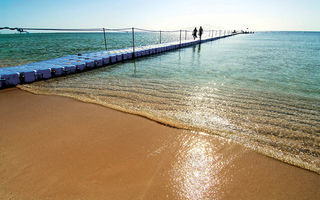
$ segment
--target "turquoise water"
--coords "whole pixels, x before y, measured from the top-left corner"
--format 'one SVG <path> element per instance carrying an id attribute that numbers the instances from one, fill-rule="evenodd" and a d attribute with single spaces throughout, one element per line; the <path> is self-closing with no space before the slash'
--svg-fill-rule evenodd
<path id="1" fill-rule="evenodd" d="M 19 65 L 46 60 L 53 58 L 58 58 L 67 55 L 73 55 L 81 53 L 95 52 L 105 50 L 104 36 L 103 33 L 34 33 L 30 34 L 0 34 L 0 67 Z M 108 50 L 132 47 L 132 33 L 130 32 L 117 33 L 111 32 L 106 33 L 107 46 Z M 160 33 L 149 33 L 135 32 L 135 46 L 143 46 L 151 44 L 156 44 L 160 43 Z M 180 39 L 179 33 L 162 32 L 161 37 L 161 43 L 176 41 Z M 184 33 L 181 39 L 191 39 L 190 33 L 186 35 Z"/>
<path id="2" fill-rule="evenodd" d="M 249 35 L 240 35 L 174 51 L 138 59 L 79 74 L 54 79 L 21 86 L 21 88 L 37 93 L 67 96 L 88 102 L 92 102 L 131 113 L 141 115 L 160 122 L 174 126 L 221 136 L 239 143 L 264 154 L 295 165 L 320 173 L 320 32 L 262 32 Z M 145 36 L 144 44 L 155 42 L 149 37 Z M 84 51 L 91 50 L 90 44 Z M 88 40 L 94 36 L 88 34 Z M 68 54 L 70 49 L 63 51 Z M 80 48 L 69 53 L 79 51 Z"/>

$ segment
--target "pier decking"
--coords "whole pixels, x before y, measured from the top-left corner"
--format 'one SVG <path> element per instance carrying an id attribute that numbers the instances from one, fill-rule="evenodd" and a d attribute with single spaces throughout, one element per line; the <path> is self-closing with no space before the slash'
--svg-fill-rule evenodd
<path id="1" fill-rule="evenodd" d="M 11 87 L 19 84 L 30 83 L 41 80 L 43 80 L 61 76 L 70 74 L 79 73 L 88 70 L 101 67 L 120 62 L 145 56 L 151 55 L 186 47 L 201 43 L 220 39 L 232 36 L 237 34 L 229 34 L 223 36 L 211 37 L 200 40 L 187 40 L 146 46 L 133 48 L 129 48 L 114 50 L 74 55 L 67 56 L 29 64 L 21 66 L 6 67 L 0 68 L 0 88 Z"/>

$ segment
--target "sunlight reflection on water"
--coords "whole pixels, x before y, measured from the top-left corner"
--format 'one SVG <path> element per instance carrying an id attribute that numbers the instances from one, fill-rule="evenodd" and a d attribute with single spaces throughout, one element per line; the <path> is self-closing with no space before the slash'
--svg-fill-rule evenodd
<path id="1" fill-rule="evenodd" d="M 214 135 L 218 135 L 235 141 L 271 157 L 320 173 L 319 123 L 320 109 L 319 100 L 320 96 L 319 57 L 315 55 L 312 46 L 320 44 L 313 40 L 320 34 L 308 34 L 308 40 L 312 41 L 305 43 L 304 53 L 299 57 L 291 52 L 300 52 L 300 49 L 295 49 L 295 43 L 301 43 L 301 37 L 306 38 L 304 34 L 298 33 L 285 34 L 279 33 L 260 33 L 253 35 L 244 35 L 216 41 L 178 50 L 121 63 L 84 73 L 21 86 L 23 88 L 37 93 L 61 95 L 71 97 L 87 102 L 95 103 L 123 111 L 140 115 L 176 127 L 206 132 Z M 291 60 L 289 65 L 284 65 L 284 60 Z M 287 43 L 288 39 L 297 41 Z"/>
<path id="2" fill-rule="evenodd" d="M 232 158 L 226 156 L 220 152 L 224 145 L 223 143 L 218 146 L 214 146 L 208 139 L 205 134 L 200 134 L 204 137 L 194 137 L 196 136 L 182 138 L 184 141 L 184 146 L 182 147 L 177 155 L 177 161 L 172 168 L 172 184 L 175 191 L 181 199 L 190 199 L 194 200 L 203 199 L 219 199 L 222 197 L 217 195 L 224 194 L 219 191 L 226 180 L 221 172 L 221 171 L 228 166 Z"/>

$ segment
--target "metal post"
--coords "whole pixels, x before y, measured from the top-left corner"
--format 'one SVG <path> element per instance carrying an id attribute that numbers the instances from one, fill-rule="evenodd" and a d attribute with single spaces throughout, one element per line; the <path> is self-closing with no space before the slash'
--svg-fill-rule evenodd
<path id="1" fill-rule="evenodd" d="M 160 45 L 161 43 L 161 29 L 160 31 Z"/>
<path id="2" fill-rule="evenodd" d="M 185 40 L 187 40 L 187 30 L 185 30 Z"/>
<path id="3" fill-rule="evenodd" d="M 181 29 L 180 31 L 180 48 L 181 46 Z"/>
<path id="4" fill-rule="evenodd" d="M 133 59 L 135 56 L 135 47 L 134 34 L 134 26 L 132 29 L 132 40 L 133 54 Z"/>
<path id="5" fill-rule="evenodd" d="M 105 49 L 107 50 L 106 36 L 105 29 L 104 27 L 103 29 L 104 37 Z"/>

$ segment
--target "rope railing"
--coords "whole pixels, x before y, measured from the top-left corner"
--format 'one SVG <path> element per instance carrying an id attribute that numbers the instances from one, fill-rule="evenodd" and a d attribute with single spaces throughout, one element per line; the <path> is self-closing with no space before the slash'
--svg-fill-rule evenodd
<path id="1" fill-rule="evenodd" d="M 15 30 L 19 31 L 23 30 L 36 31 L 103 31 L 103 29 L 106 31 L 123 31 L 130 30 L 133 28 L 117 28 L 113 29 L 109 28 L 84 28 L 86 29 L 80 28 L 73 28 L 75 29 L 67 28 L 69 29 L 63 28 L 38 28 L 20 27 L 0 27 L 0 30 L 6 30 L 4 29 L 11 30 Z M 193 30 L 180 29 L 178 30 L 155 30 L 140 28 L 134 27 L 135 29 L 136 30 L 148 32 L 160 32 L 158 31 L 165 32 L 178 32 L 183 31 L 192 32 Z M 213 29 L 209 30 L 204 30 L 203 32 L 221 31 L 223 30 L 216 30 Z M 226 29 L 225 31 L 227 31 Z"/>
<path id="2" fill-rule="evenodd" d="M 180 30 L 155 30 L 145 29 L 139 28 L 135 28 L 135 29 L 144 31 L 149 32 L 160 32 L 158 31 L 165 32 L 180 32 Z M 186 30 L 180 29 L 183 31 L 192 31 L 190 30 Z"/>
<path id="3" fill-rule="evenodd" d="M 112 31 L 121 31 L 130 30 L 133 28 L 127 28 L 115 29 L 105 28 L 105 30 Z"/>
<path id="4" fill-rule="evenodd" d="M 179 43 L 181 46 L 182 39 L 187 40 L 187 37 L 188 33 L 192 33 L 194 31 L 192 30 L 182 30 L 184 29 L 176 30 L 155 30 L 140 28 L 134 28 L 136 27 L 128 28 L 113 28 L 115 29 L 109 28 L 84 28 L 86 29 L 78 28 L 73 28 L 75 29 L 67 28 L 37 28 L 21 27 L 23 28 L 15 27 L 0 27 L 0 30 L 15 30 L 21 33 L 29 31 L 56 31 L 77 32 L 102 32 L 104 36 L 103 38 L 104 40 L 104 46 L 107 51 L 108 49 L 107 37 L 106 33 L 108 32 L 127 33 L 131 33 L 132 35 L 132 48 L 134 53 L 135 51 L 135 33 L 147 32 L 154 33 L 159 33 L 159 43 L 161 44 L 163 40 L 163 37 L 162 39 L 164 33 L 177 33 L 177 36 L 179 36 Z M 213 30 L 204 30 L 203 33 L 208 33 L 208 37 L 223 36 L 233 33 L 235 33 L 229 30 L 215 30 L 211 29 Z M 200 39 L 201 41 L 201 36 Z"/>
<path id="5" fill-rule="evenodd" d="M 19 32 L 24 32 L 25 30 L 34 31 L 102 31 L 102 28 L 98 28 L 82 29 L 68 29 L 52 28 L 22 28 L 14 27 L 16 28 L 4 27 L 0 27 L 0 30 L 8 29 L 9 30 L 17 30 Z"/>
<path id="6" fill-rule="evenodd" d="M 75 31 L 103 31 L 103 29 L 106 31 L 126 31 L 133 29 L 131 28 L 119 28 L 115 29 L 107 28 L 84 28 L 86 29 L 78 28 L 71 29 L 61 28 L 37 28 L 21 27 L 23 28 L 15 27 L 0 27 L 0 30 L 6 30 L 4 29 L 10 30 L 25 31 L 25 30 L 34 31 Z M 140 28 L 136 28 L 135 26 L 135 30 L 137 30 L 147 32 L 160 32 L 158 31 L 165 32 L 180 32 L 180 30 L 155 30 Z M 217 31 L 219 30 L 204 30 L 204 32 L 208 32 Z M 181 31 L 192 32 L 192 30 L 181 29 Z"/>

